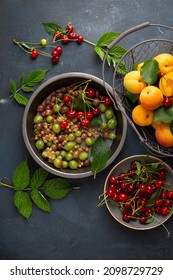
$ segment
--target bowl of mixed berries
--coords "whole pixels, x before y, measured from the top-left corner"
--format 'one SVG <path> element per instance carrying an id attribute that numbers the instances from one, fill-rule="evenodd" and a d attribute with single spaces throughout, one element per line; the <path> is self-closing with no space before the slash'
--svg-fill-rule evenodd
<path id="1" fill-rule="evenodd" d="M 112 168 L 107 177 L 104 186 L 103 198 L 99 203 L 99 205 L 106 204 L 108 210 L 115 220 L 127 227 L 138 230 L 148 230 L 164 224 L 172 215 L 173 195 L 173 189 L 172 185 L 173 177 L 173 172 L 171 167 L 166 163 L 157 157 L 149 155 L 133 155 L 121 161 Z"/>
<path id="2" fill-rule="evenodd" d="M 90 74 L 73 72 L 58 75 L 48 80 L 39 87 L 32 95 L 25 109 L 22 126 L 24 141 L 29 152 L 34 159 L 38 164 L 49 172 L 55 175 L 68 178 L 82 178 L 94 175 L 110 165 L 120 152 L 125 142 L 127 127 L 127 122 L 121 111 L 115 109 L 112 88 L 107 84 L 105 85 L 102 80 Z"/>

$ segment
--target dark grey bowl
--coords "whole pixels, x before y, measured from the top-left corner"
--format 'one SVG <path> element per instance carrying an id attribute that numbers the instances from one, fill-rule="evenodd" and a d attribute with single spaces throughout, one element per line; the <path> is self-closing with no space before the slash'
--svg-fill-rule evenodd
<path id="1" fill-rule="evenodd" d="M 173 171 L 171 167 L 166 163 L 162 160 L 154 156 L 150 155 L 134 155 L 124 159 L 115 165 L 109 173 L 105 181 L 104 188 L 104 195 L 106 203 L 107 208 L 110 213 L 116 221 L 117 221 L 124 226 L 125 226 L 132 229 L 139 230 L 147 230 L 152 229 L 159 226 L 163 224 L 172 216 L 172 212 L 165 216 L 156 214 L 156 219 L 155 219 L 149 224 L 142 224 L 138 222 L 140 221 L 130 221 L 130 223 L 127 223 L 122 220 L 122 214 L 119 208 L 108 201 L 106 199 L 106 191 L 108 187 L 110 174 L 111 175 L 117 176 L 122 172 L 127 172 L 132 161 L 139 161 L 142 159 L 144 159 L 146 163 L 162 162 L 162 163 L 167 175 L 167 180 L 170 186 L 172 185 L 173 177 Z"/>
<path id="2" fill-rule="evenodd" d="M 56 90 L 62 86 L 67 86 L 73 83 L 81 81 L 90 79 L 92 80 L 91 85 L 99 90 L 101 94 L 106 96 L 107 94 L 102 80 L 92 75 L 84 73 L 73 72 L 71 73 L 66 73 L 58 75 L 44 82 L 41 86 L 37 88 L 29 100 L 24 112 L 22 125 L 23 135 L 24 141 L 29 152 L 34 159 L 41 167 L 45 169 L 49 172 L 55 175 L 68 178 L 80 178 L 87 177 L 93 175 L 93 173 L 89 167 L 80 168 L 76 170 L 66 169 L 59 170 L 54 167 L 44 159 L 35 147 L 35 142 L 33 132 L 33 119 L 36 113 L 37 107 L 40 104 L 52 93 L 52 91 Z M 118 122 L 117 131 L 116 130 L 117 137 L 113 142 L 111 146 L 112 155 L 102 170 L 109 166 L 113 162 L 120 152 L 123 146 L 126 137 L 127 127 L 127 122 L 123 114 L 119 111 L 115 110 L 115 114 Z M 108 90 L 112 95 L 112 88 L 106 84 Z"/>

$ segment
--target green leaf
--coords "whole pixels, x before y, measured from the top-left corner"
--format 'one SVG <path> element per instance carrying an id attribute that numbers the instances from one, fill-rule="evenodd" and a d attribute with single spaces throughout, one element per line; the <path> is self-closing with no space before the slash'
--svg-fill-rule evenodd
<path id="1" fill-rule="evenodd" d="M 101 47 L 100 47 L 96 45 L 94 48 L 94 49 L 97 54 L 101 59 L 102 61 L 104 58 L 104 56 L 105 54 Z"/>
<path id="2" fill-rule="evenodd" d="M 29 87 L 25 85 L 24 85 L 21 87 L 22 91 L 27 92 L 33 92 L 35 90 L 31 87 Z"/>
<path id="3" fill-rule="evenodd" d="M 118 74 L 125 75 L 128 71 L 126 67 L 124 62 L 120 62 L 118 65 L 117 72 Z M 116 64 L 115 66 L 113 62 L 114 68 L 116 67 Z"/>
<path id="4" fill-rule="evenodd" d="M 46 181 L 43 186 L 44 192 L 47 196 L 53 199 L 60 199 L 64 197 L 71 191 L 73 187 L 66 179 L 62 178 L 54 178 L 56 179 L 51 179 Z"/>
<path id="5" fill-rule="evenodd" d="M 31 87 L 36 85 L 41 82 L 44 78 L 46 74 L 49 70 L 47 69 L 45 70 L 35 70 L 31 72 L 27 75 L 26 80 L 25 82 L 28 87 Z"/>
<path id="6" fill-rule="evenodd" d="M 126 93 L 127 98 L 134 104 L 135 103 L 136 103 L 139 98 L 139 95 L 138 94 L 134 94 L 128 91 Z"/>
<path id="7" fill-rule="evenodd" d="M 171 122 L 170 129 L 170 130 L 173 135 L 173 122 Z"/>
<path id="8" fill-rule="evenodd" d="M 158 62 L 154 59 L 148 59 L 150 60 L 146 60 L 141 68 L 140 73 L 145 82 L 151 85 L 152 84 L 154 84 L 157 80 L 158 75 L 159 71 L 160 71 Z"/>
<path id="9" fill-rule="evenodd" d="M 83 100 L 81 96 L 80 96 L 76 98 L 74 98 L 73 103 L 73 108 L 79 111 L 84 111 L 85 109 L 85 105 Z"/>
<path id="10" fill-rule="evenodd" d="M 155 110 L 154 115 L 154 119 L 155 123 L 156 121 L 160 121 L 168 123 L 171 123 L 173 120 L 173 106 L 172 106 L 168 108 L 166 108 L 162 106 L 163 107 L 161 107 L 156 110 Z"/>
<path id="11" fill-rule="evenodd" d="M 40 191 L 36 189 L 33 189 L 31 192 L 31 197 L 33 201 L 37 206 L 39 208 L 44 211 L 49 212 L 51 211 L 50 206 L 50 204 Z"/>
<path id="12" fill-rule="evenodd" d="M 102 137 L 98 137 L 94 143 L 91 148 L 90 163 L 91 161 L 91 170 L 96 174 L 107 162 L 111 155 L 111 150 L 108 144 Z"/>
<path id="13" fill-rule="evenodd" d="M 45 181 L 48 175 L 48 172 L 44 169 L 40 167 L 41 168 L 36 169 L 30 181 L 30 185 L 31 189 L 37 189 L 41 187 Z"/>
<path id="14" fill-rule="evenodd" d="M 25 105 L 28 103 L 28 99 L 22 95 L 16 92 L 16 94 L 15 92 L 13 96 L 14 98 L 17 102 L 18 103 L 21 105 L 27 106 Z"/>
<path id="15" fill-rule="evenodd" d="M 25 76 L 23 72 L 20 78 L 20 82 L 19 83 L 21 88 L 24 84 Z"/>
<path id="16" fill-rule="evenodd" d="M 10 89 L 12 94 L 15 94 L 16 92 L 16 85 L 15 81 L 11 79 L 10 82 Z"/>
<path id="17" fill-rule="evenodd" d="M 126 49 L 120 46 L 114 46 L 114 47 L 110 49 L 109 54 L 110 55 L 116 58 L 117 59 L 119 59 L 126 53 Z"/>
<path id="18" fill-rule="evenodd" d="M 104 34 L 99 38 L 99 39 L 96 44 L 96 46 L 103 47 L 108 46 L 113 40 L 117 38 L 120 34 L 119 32 L 108 32 Z"/>
<path id="19" fill-rule="evenodd" d="M 32 212 L 32 202 L 27 193 L 24 192 L 20 190 L 18 191 L 16 191 L 14 195 L 14 204 L 17 208 L 20 214 L 24 216 L 27 220 L 29 219 Z"/>
<path id="20" fill-rule="evenodd" d="M 103 122 L 101 115 L 99 115 L 94 117 L 93 117 L 90 123 L 90 126 L 94 127 L 95 126 L 99 127 Z"/>
<path id="21" fill-rule="evenodd" d="M 30 180 L 30 171 L 28 166 L 27 159 L 25 160 L 18 165 L 14 172 L 12 179 L 14 190 L 21 190 L 25 189 L 28 185 Z"/>
<path id="22" fill-rule="evenodd" d="M 47 22 L 49 23 L 42 23 L 42 26 L 43 24 L 45 30 L 48 34 L 53 36 L 55 32 L 56 31 L 58 31 L 56 30 L 63 32 L 61 33 L 66 33 L 66 30 L 59 25 L 56 25 L 58 24 L 51 22 Z"/>

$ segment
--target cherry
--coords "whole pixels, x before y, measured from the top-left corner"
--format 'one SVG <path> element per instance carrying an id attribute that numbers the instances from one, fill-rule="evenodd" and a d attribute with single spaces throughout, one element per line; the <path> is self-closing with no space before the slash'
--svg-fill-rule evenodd
<path id="1" fill-rule="evenodd" d="M 58 52 L 56 49 L 56 48 L 52 51 L 51 55 L 54 57 L 58 56 L 59 53 Z"/>
<path id="2" fill-rule="evenodd" d="M 109 188 L 107 191 L 107 194 L 109 197 L 113 197 L 114 195 L 114 190 Z"/>
<path id="3" fill-rule="evenodd" d="M 68 34 L 68 38 L 74 40 L 78 38 L 77 34 L 74 32 L 72 32 Z"/>
<path id="4" fill-rule="evenodd" d="M 90 98 L 93 98 L 94 97 L 96 93 L 94 89 L 92 88 L 87 88 L 86 91 L 86 96 Z"/>
<path id="5" fill-rule="evenodd" d="M 139 186 L 139 188 L 142 193 L 146 192 L 148 187 L 147 186 L 147 185 L 141 183 Z"/>
<path id="6" fill-rule="evenodd" d="M 173 190 L 168 190 L 167 193 L 167 197 L 172 200 L 173 198 Z"/>
<path id="7" fill-rule="evenodd" d="M 170 212 L 169 207 L 165 206 L 161 208 L 161 213 L 164 215 L 166 215 Z"/>
<path id="8" fill-rule="evenodd" d="M 161 180 L 157 180 L 155 183 L 156 188 L 161 188 L 164 184 L 165 183 Z"/>
<path id="9" fill-rule="evenodd" d="M 125 213 L 122 215 L 122 217 L 123 221 L 129 223 L 130 221 L 129 215 Z"/>
<path id="10" fill-rule="evenodd" d="M 93 115 L 96 116 L 100 115 L 101 112 L 99 108 L 94 108 L 93 111 Z"/>
<path id="11" fill-rule="evenodd" d="M 71 99 L 72 98 L 68 95 L 66 93 L 63 97 L 63 101 L 66 103 L 68 103 Z"/>
<path id="12" fill-rule="evenodd" d="M 70 119 L 72 119 L 76 117 L 77 115 L 77 113 L 75 109 L 72 109 L 68 111 L 67 114 Z"/>
<path id="13" fill-rule="evenodd" d="M 104 102 L 106 106 L 109 106 L 111 103 L 111 99 L 108 97 L 104 97 Z"/>
<path id="14" fill-rule="evenodd" d="M 112 174 L 109 178 L 109 181 L 114 184 L 118 183 L 117 182 L 117 178 L 113 175 Z"/>
<path id="15" fill-rule="evenodd" d="M 83 119 L 85 115 L 86 114 L 82 111 L 78 111 L 77 114 L 77 118 L 79 119 Z"/>
<path id="16" fill-rule="evenodd" d="M 163 106 L 167 108 L 168 108 L 172 106 L 172 99 L 168 97 L 164 97 L 163 102 Z"/>
<path id="17" fill-rule="evenodd" d="M 60 31 L 58 29 L 56 32 L 55 30 L 54 37 L 56 40 L 61 39 L 62 35 Z"/>
<path id="18" fill-rule="evenodd" d="M 171 207 L 172 205 L 172 201 L 168 199 L 164 200 L 164 206 L 166 206 Z"/>
<path id="19" fill-rule="evenodd" d="M 79 35 L 77 37 L 77 41 L 78 43 L 82 43 L 84 39 L 83 36 Z"/>
<path id="20" fill-rule="evenodd" d="M 62 128 L 66 128 L 68 125 L 68 121 L 66 120 L 62 120 L 64 121 L 60 121 L 59 123 L 61 127 Z"/>
<path id="21" fill-rule="evenodd" d="M 39 53 L 37 50 L 33 49 L 31 53 L 31 57 L 34 59 L 36 59 L 38 57 Z"/>
<path id="22" fill-rule="evenodd" d="M 112 198 L 113 201 L 115 202 L 119 200 L 119 194 L 118 193 L 114 193 L 113 197 Z"/>
<path id="23" fill-rule="evenodd" d="M 69 37 L 67 35 L 63 35 L 62 38 L 62 43 L 65 44 L 69 43 Z"/>
<path id="24" fill-rule="evenodd" d="M 72 33 L 74 31 L 74 27 L 70 24 L 67 24 L 66 29 L 69 33 Z"/>
<path id="25" fill-rule="evenodd" d="M 155 200 L 155 205 L 160 207 L 161 205 L 162 207 L 163 201 L 163 200 L 159 198 L 158 198 L 156 199 Z"/>
<path id="26" fill-rule="evenodd" d="M 142 215 L 139 219 L 139 221 L 141 224 L 145 224 L 147 220 L 147 217 L 143 216 Z"/>
<path id="27" fill-rule="evenodd" d="M 166 172 L 164 170 L 160 170 L 159 173 L 158 177 L 160 180 L 164 180 L 166 177 Z"/>
<path id="28" fill-rule="evenodd" d="M 81 123 L 83 127 L 88 127 L 90 124 L 90 120 L 88 119 L 84 119 L 80 121 L 82 122 Z"/>
<path id="29" fill-rule="evenodd" d="M 86 118 L 88 119 L 92 119 L 93 117 L 93 113 L 91 112 L 86 112 Z"/>
<path id="30" fill-rule="evenodd" d="M 53 56 L 52 58 L 52 62 L 55 64 L 59 62 L 60 58 L 58 55 L 57 56 Z"/>
<path id="31" fill-rule="evenodd" d="M 63 49 L 62 48 L 61 46 L 57 46 L 55 49 L 57 50 L 58 54 L 61 54 Z"/>
<path id="32" fill-rule="evenodd" d="M 120 193 L 119 196 L 119 200 L 122 201 L 127 200 L 128 199 L 128 195 L 124 193 Z"/>

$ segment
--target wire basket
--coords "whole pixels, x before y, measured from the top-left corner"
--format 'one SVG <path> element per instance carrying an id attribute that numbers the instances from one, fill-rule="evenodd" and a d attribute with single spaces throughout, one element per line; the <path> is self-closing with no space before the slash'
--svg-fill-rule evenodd
<path id="1" fill-rule="evenodd" d="M 173 54 L 173 41 L 165 39 L 150 39 L 141 42 L 135 45 L 126 52 L 119 61 L 114 71 L 113 76 L 113 86 L 112 84 L 113 92 L 113 96 L 110 96 L 117 110 L 120 110 L 125 116 L 128 122 L 132 127 L 138 136 L 141 144 L 148 150 L 151 154 L 163 157 L 173 157 L 173 147 L 169 148 L 166 148 L 158 144 L 155 137 L 155 130 L 152 126 L 146 127 L 142 127 L 137 125 L 132 121 L 131 114 L 133 109 L 135 105 L 127 98 L 126 90 L 123 85 L 124 75 L 120 75 L 117 71 L 119 66 L 123 61 L 128 73 L 134 69 L 134 63 L 138 64 L 148 59 L 154 58 L 157 55 L 161 53 L 168 53 Z M 133 27 L 121 33 L 107 48 L 103 62 L 102 70 L 103 80 L 105 83 L 105 66 L 108 54 L 112 47 L 114 47 L 118 42 L 131 33 L 135 32 L 140 29 L 152 26 L 156 26 L 161 27 L 168 29 L 173 30 L 173 28 L 165 25 L 153 24 L 147 22 Z"/>

